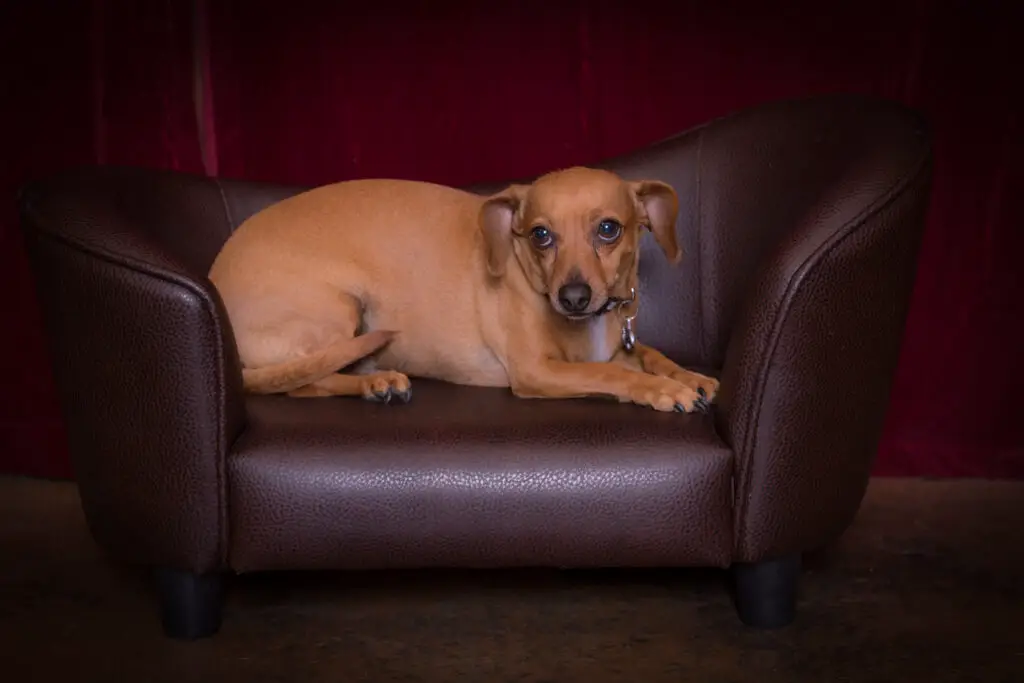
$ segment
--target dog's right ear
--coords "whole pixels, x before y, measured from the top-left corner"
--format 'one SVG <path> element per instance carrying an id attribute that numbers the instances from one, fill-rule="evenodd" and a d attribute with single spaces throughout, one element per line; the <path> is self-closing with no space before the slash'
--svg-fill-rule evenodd
<path id="1" fill-rule="evenodd" d="M 500 277 L 504 275 L 508 259 L 511 253 L 513 231 L 520 216 L 528 187 L 523 185 L 511 185 L 500 193 L 490 196 L 480 208 L 479 221 L 485 244 L 488 271 L 491 276 Z"/>

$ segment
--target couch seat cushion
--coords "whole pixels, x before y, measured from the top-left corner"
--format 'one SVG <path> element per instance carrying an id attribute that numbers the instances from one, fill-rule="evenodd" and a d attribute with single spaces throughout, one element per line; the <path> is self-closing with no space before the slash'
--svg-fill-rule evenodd
<path id="1" fill-rule="evenodd" d="M 247 399 L 248 425 L 228 459 L 230 562 L 234 570 L 551 566 L 557 567 L 726 565 L 730 560 L 732 544 L 731 509 L 732 453 L 715 432 L 712 416 L 671 414 L 601 399 L 531 400 L 514 398 L 507 390 L 463 387 L 414 379 L 414 397 L 410 404 L 380 405 L 354 398 L 298 399 L 263 395 Z"/>

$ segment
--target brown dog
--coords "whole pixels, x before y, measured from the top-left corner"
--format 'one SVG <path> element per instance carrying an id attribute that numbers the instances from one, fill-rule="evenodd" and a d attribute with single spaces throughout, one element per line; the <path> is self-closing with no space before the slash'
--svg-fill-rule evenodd
<path id="1" fill-rule="evenodd" d="M 286 393 L 293 396 L 361 395 L 367 399 L 408 401 L 411 391 L 408 374 L 468 385 L 510 387 L 516 396 L 557 398 L 607 396 L 667 411 L 703 408 L 716 394 L 718 381 L 681 368 L 654 349 L 635 343 L 630 322 L 635 314 L 639 239 L 643 228 L 649 229 L 670 261 L 677 264 L 681 256 L 674 229 L 679 203 L 673 188 L 658 181 L 627 182 L 607 171 L 573 168 L 544 175 L 531 185 L 514 185 L 489 198 L 430 183 L 389 180 L 355 180 L 321 187 L 276 203 L 246 220 L 224 245 L 209 274 L 224 301 L 238 345 L 246 391 L 257 393 Z M 336 372 L 352 365 L 349 375 Z"/>

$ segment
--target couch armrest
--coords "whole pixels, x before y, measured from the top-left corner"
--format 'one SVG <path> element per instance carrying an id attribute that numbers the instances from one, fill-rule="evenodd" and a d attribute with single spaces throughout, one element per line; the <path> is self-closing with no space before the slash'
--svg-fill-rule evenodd
<path id="1" fill-rule="evenodd" d="M 750 154 L 742 161 L 761 166 L 768 181 L 749 190 L 756 195 L 784 191 L 793 167 L 802 166 L 798 176 L 814 179 L 816 166 L 824 173 L 817 190 L 796 189 L 804 203 L 780 239 L 765 252 L 742 294 L 726 345 L 717 422 L 723 435 L 736 454 L 735 500 L 736 560 L 750 562 L 812 549 L 833 539 L 852 521 L 863 497 L 881 433 L 916 272 L 916 263 L 931 187 L 932 156 L 927 131 L 915 115 L 897 107 L 868 102 L 862 111 L 809 123 L 796 116 L 794 125 L 807 127 L 804 146 L 785 146 L 781 156 Z M 849 135 L 849 142 L 830 144 L 823 140 Z M 815 154 L 830 156 L 819 163 Z"/>
<path id="2" fill-rule="evenodd" d="M 20 196 L 20 216 L 48 338 L 61 408 L 67 425 L 71 458 L 88 524 L 99 545 L 121 560 L 201 572 L 221 567 L 225 560 L 225 453 L 245 423 L 238 357 L 222 303 L 205 275 L 207 267 L 229 231 L 217 182 L 183 174 L 142 170 L 99 168 L 69 172 L 28 186 Z"/>

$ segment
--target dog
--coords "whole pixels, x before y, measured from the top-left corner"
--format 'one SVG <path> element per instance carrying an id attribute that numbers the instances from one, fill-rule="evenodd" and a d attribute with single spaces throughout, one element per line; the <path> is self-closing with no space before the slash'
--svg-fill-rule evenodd
<path id="1" fill-rule="evenodd" d="M 637 313 L 638 244 L 644 231 L 650 232 L 670 262 L 679 264 L 682 254 L 675 232 L 679 198 L 671 185 L 655 180 L 627 181 L 609 171 L 574 166 L 543 175 L 530 184 L 512 184 L 496 194 L 484 195 L 426 182 L 384 179 L 351 180 L 314 188 L 271 205 L 244 221 L 224 244 L 208 274 L 224 303 L 240 356 L 245 392 L 300 397 L 357 396 L 386 403 L 411 400 L 410 376 L 474 386 L 505 387 L 521 398 L 609 397 L 667 412 L 706 410 L 715 397 L 719 381 L 683 368 L 649 346 L 637 343 L 631 322 Z"/>

